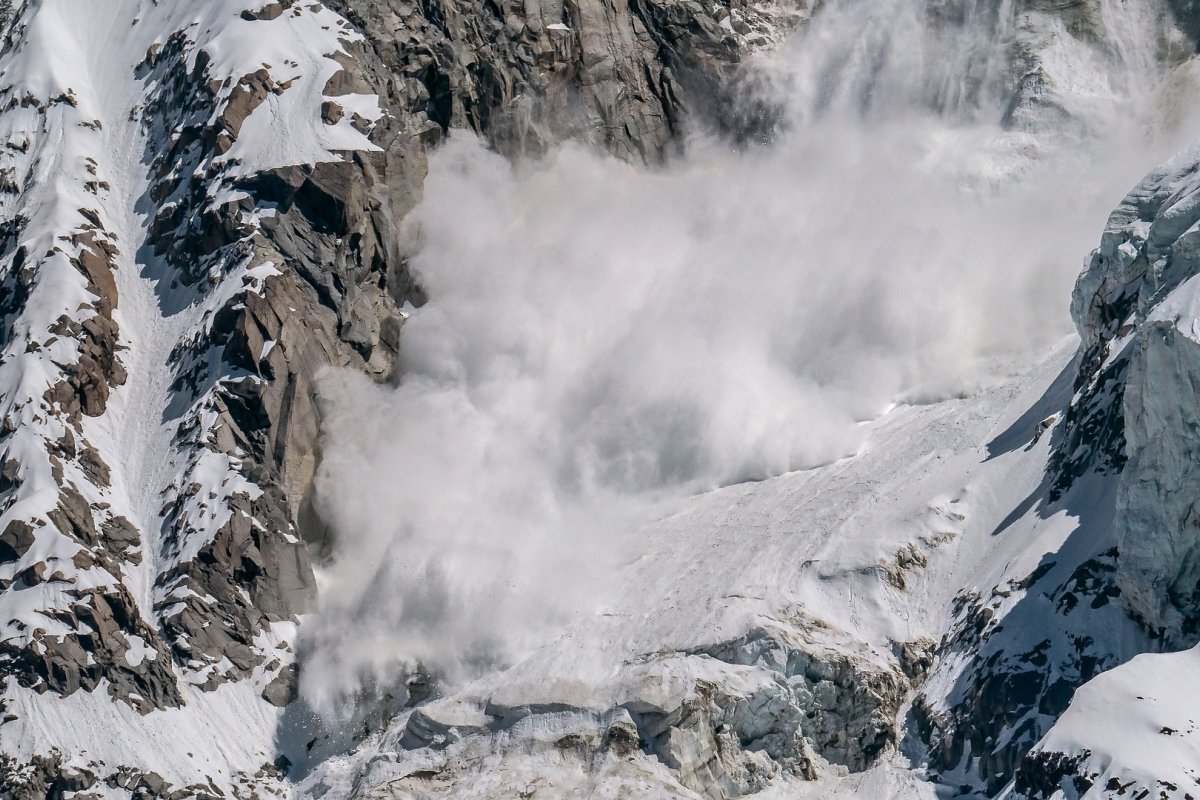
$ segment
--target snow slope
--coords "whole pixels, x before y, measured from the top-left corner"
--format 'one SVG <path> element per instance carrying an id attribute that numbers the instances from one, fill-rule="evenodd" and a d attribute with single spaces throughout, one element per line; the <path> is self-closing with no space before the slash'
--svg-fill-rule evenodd
<path id="1" fill-rule="evenodd" d="M 1069 370 L 1073 341 L 1067 341 L 1038 367 L 969 398 L 894 409 L 866 426 L 867 445 L 860 454 L 824 467 L 707 493 L 683 502 L 636 535 L 642 549 L 613 580 L 613 599 L 601 613 L 578 624 L 523 662 L 396 719 L 390 731 L 360 744 L 356 754 L 321 763 L 301 788 L 315 793 L 327 785 L 340 797 L 354 793 L 344 775 L 373 787 L 465 797 L 504 797 L 528 783 L 558 797 L 584 786 L 598 796 L 620 796 L 627 781 L 646 780 L 668 796 L 690 796 L 697 784 L 677 785 L 640 754 L 590 774 L 551 746 L 544 752 L 528 740 L 562 739 L 573 724 L 586 729 L 606 714 L 680 706 L 696 693 L 700 681 L 711 681 L 737 697 L 754 696 L 756 682 L 771 682 L 781 666 L 731 664 L 706 653 L 755 629 L 782 630 L 817 652 L 828 649 L 849 657 L 860 670 L 886 672 L 905 682 L 904 702 L 910 702 L 916 687 L 906 682 L 896 654 L 904 643 L 934 642 L 953 626 L 954 599 L 972 591 L 988 592 L 1026 577 L 1078 529 L 1079 519 L 1067 506 L 1042 513 L 1021 506 L 1042 484 L 1053 436 L 1037 424 L 1071 396 L 1062 376 Z M 923 763 L 894 753 L 868 773 L 851 775 L 817 755 L 817 783 L 786 779 L 764 796 L 852 796 L 873 786 L 922 797 Z M 444 738 L 414 750 L 413 730 L 429 722 Z M 510 710 L 525 708 L 527 728 L 492 727 Z M 1021 601 L 1022 590 L 1008 592 L 1001 614 Z"/>
<path id="2" fill-rule="evenodd" d="M 321 120 L 324 88 L 353 34 L 343 19 L 320 5 L 297 6 L 271 19 L 251 16 L 243 2 L 165 3 L 133 1 L 98 4 L 32 0 L 17 6 L 0 67 L 1 92 L 8 109 L 0 123 L 0 168 L 12 188 L 0 198 L 10 279 L 23 258 L 28 296 L 6 321 L 6 350 L 0 365 L 0 389 L 8 431 L 1 460 L 11 465 L 0 528 L 30 521 L 37 541 L 5 559 L 0 611 L 9 664 L 0 747 L 20 763 L 57 753 L 68 769 L 110 770 L 130 762 L 175 787 L 196 784 L 224 792 L 276 759 L 273 737 L 281 711 L 259 696 L 281 663 L 254 666 L 247 681 L 217 687 L 213 675 L 232 668 L 228 658 L 181 663 L 160 628 L 194 592 L 181 580 L 163 581 L 170 569 L 195 559 L 235 513 L 229 499 L 262 492 L 240 472 L 239 454 L 205 450 L 216 420 L 202 391 L 181 415 L 179 351 L 211 329 L 213 314 L 279 271 L 250 257 L 208 265 L 214 270 L 208 287 L 183 287 L 176 267 L 157 254 L 150 235 L 156 209 L 149 201 L 164 181 L 156 158 L 173 143 L 162 135 L 153 98 L 184 104 L 189 98 L 171 96 L 178 72 L 163 76 L 146 67 L 164 51 L 184 51 L 175 69 L 204 76 L 216 89 L 209 102 L 214 119 L 227 112 L 246 75 L 261 71 L 275 88 L 268 102 L 248 109 L 232 148 L 206 165 L 211 203 L 231 202 L 226 185 L 241 176 L 289 165 L 341 160 L 340 151 L 377 149 L 349 118 L 337 124 Z M 108 356 L 119 364 L 104 391 L 86 395 L 81 415 L 47 392 L 89 354 L 63 328 L 106 324 Z M 67 676 L 61 686 L 24 671 L 22 651 L 44 654 L 49 641 L 78 655 L 82 678 Z M 295 624 L 279 621 L 257 634 L 256 650 L 286 656 Z M 84 499 L 70 530 L 55 513 L 63 486 Z M 131 674 L 129 686 L 94 677 L 104 658 Z M 134 545 L 114 554 L 109 526 L 118 520 Z M 366 97 L 348 104 L 368 123 L 379 117 Z M 91 460 L 82 464 L 60 442 L 77 440 Z M 171 503 L 187 489 L 194 500 L 172 513 Z M 99 268 L 86 261 L 89 246 L 108 262 Z M 182 539 L 173 535 L 168 522 L 188 532 Z"/>

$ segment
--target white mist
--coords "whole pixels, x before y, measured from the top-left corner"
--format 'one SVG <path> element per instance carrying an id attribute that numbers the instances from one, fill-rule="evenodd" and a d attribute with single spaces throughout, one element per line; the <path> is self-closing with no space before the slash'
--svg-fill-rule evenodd
<path id="1" fill-rule="evenodd" d="M 689 143 L 688 157 L 659 171 L 633 167 L 570 145 L 515 168 L 460 132 L 433 158 L 424 201 L 410 220 L 419 242 L 412 263 L 431 299 L 404 327 L 399 384 L 380 388 L 350 373 L 328 375 L 325 455 L 318 483 L 320 507 L 338 536 L 337 557 L 326 573 L 322 610 L 303 631 L 303 693 L 316 708 L 325 709 L 363 685 L 422 668 L 451 682 L 510 662 L 553 637 L 565 622 L 602 604 L 617 564 L 636 555 L 635 525 L 674 498 L 732 482 L 764 478 L 853 455 L 860 444 L 858 423 L 897 401 L 923 402 L 966 391 L 1070 333 L 1067 305 L 1071 284 L 1115 201 L 1172 147 L 1169 132 L 1150 128 L 1149 120 L 1172 118 L 1166 52 L 1173 44 L 1157 4 L 1104 0 L 1095 39 L 1077 39 L 1059 22 L 1011 2 L 829 0 L 787 48 L 759 66 L 788 112 L 786 129 L 772 145 L 740 152 L 703 137 Z M 1013 60 L 1020 51 L 1040 54 L 1054 105 L 1008 106 L 1023 68 Z"/>

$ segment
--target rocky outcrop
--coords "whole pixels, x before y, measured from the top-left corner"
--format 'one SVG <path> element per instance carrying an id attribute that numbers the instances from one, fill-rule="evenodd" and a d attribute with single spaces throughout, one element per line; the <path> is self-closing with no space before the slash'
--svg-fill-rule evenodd
<path id="1" fill-rule="evenodd" d="M 1078 754 L 1069 756 L 1061 753 L 1047 752 L 1032 753 L 1021 761 L 1014 783 L 1014 788 L 1017 793 L 1032 800 L 1041 800 L 1070 791 L 1076 796 L 1084 796 L 1094 785 L 1096 776 L 1085 774 L 1084 765 L 1092 753 L 1086 750 Z"/>
<path id="2" fill-rule="evenodd" d="M 1009 784 L 1038 744 L 1070 705 L 1077 690 L 1107 671 L 1156 646 L 1154 638 L 1129 618 L 1117 580 L 1121 551 L 1114 545 L 1117 535 L 1111 526 L 1113 489 L 1103 490 L 1112 478 L 1084 479 L 1079 487 L 1059 501 L 1051 501 L 1053 466 L 1038 494 L 1039 516 L 1064 512 L 1081 514 L 1080 525 L 1058 552 L 1047 554 L 1035 570 L 1020 579 L 1009 580 L 985 592 L 961 592 L 955 603 L 953 625 L 933 650 L 936 661 L 927 683 L 913 701 L 913 729 L 923 743 L 930 773 L 944 780 L 964 778 L 979 782 L 988 796 L 994 796 Z M 1029 766 L 1031 785 L 1045 780 L 1033 777 L 1039 768 Z M 1055 430 L 1060 443 L 1070 441 L 1063 430 Z"/>
<path id="3" fill-rule="evenodd" d="M 616 679 L 619 703 L 602 711 L 565 702 L 518 703 L 508 692 L 493 698 L 454 696 L 426 703 L 406 713 L 383 739 L 377 756 L 363 764 L 358 784 L 373 791 L 409 792 L 416 796 L 449 797 L 500 762 L 538 776 L 534 784 L 550 796 L 568 795 L 580 777 L 590 786 L 620 794 L 621 787 L 640 784 L 653 797 L 701 797 L 716 800 L 751 795 L 786 780 L 811 781 L 830 767 L 858 772 L 872 767 L 896 741 L 896 717 L 918 676 L 908 677 L 891 660 L 846 643 L 832 627 L 806 616 L 797 627 L 766 622 L 735 639 L 683 652 L 649 654 L 623 667 Z M 487 797 L 502 797 L 513 782 L 505 779 Z M 305 791 L 321 791 L 320 771 Z"/>
<path id="4" fill-rule="evenodd" d="M 1193 639 L 1200 616 L 1199 570 L 1200 544 L 1191 498 L 1200 490 L 1200 440 L 1194 422 L 1198 417 L 1194 386 L 1200 373 L 1200 341 L 1194 328 L 1196 287 L 1195 277 L 1200 271 L 1200 208 L 1195 160 L 1188 157 L 1149 176 L 1122 203 L 1110 219 L 1100 246 L 1075 288 L 1072 311 L 1082 339 L 1084 356 L 1077 383 L 1080 393 L 1068 418 L 1073 442 L 1087 438 L 1104 444 L 1094 456 L 1079 446 L 1064 448 L 1063 468 L 1076 474 L 1087 468 L 1109 472 L 1119 471 L 1115 525 L 1121 533 L 1117 583 L 1130 610 L 1157 634 L 1179 643 Z"/>
<path id="5" fill-rule="evenodd" d="M 174 785 L 155 772 L 127 766 L 114 768 L 92 761 L 85 767 L 70 767 L 64 754 L 56 750 L 45 756 L 35 755 L 24 764 L 6 755 L 0 755 L 0 795 L 8 800 L 39 800 L 63 797 L 97 797 L 116 793 L 147 800 L 220 800 L 228 795 L 210 780 L 183 786 Z M 276 783 L 283 775 L 279 765 L 267 763 L 250 775 L 240 775 L 234 797 L 245 798 L 282 795 Z"/>
<path id="6" fill-rule="evenodd" d="M 557 0 L 548 3 L 436 0 L 429 2 L 338 0 L 331 4 L 367 35 L 356 53 L 364 78 L 408 133 L 432 142 L 449 129 L 473 130 L 507 155 L 535 154 L 564 139 L 584 140 L 628 160 L 659 161 L 678 141 L 686 125 L 708 125 L 740 137 L 769 134 L 771 117 L 754 118 L 755 107 L 735 90 L 744 77 L 735 70 L 755 49 L 774 42 L 809 14 L 806 0 L 779 2 L 719 2 L 710 6 L 688 0 L 641 0 L 594 3 Z M 353 85 L 352 73 L 334 77 L 343 87 Z"/>

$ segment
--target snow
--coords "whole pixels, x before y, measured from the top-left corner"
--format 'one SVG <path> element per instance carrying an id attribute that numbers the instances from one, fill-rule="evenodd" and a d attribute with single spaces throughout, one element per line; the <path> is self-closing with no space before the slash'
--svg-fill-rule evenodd
<path id="1" fill-rule="evenodd" d="M 1146 318 L 1148 322 L 1163 321 L 1174 324 L 1177 330 L 1194 341 L 1200 343 L 1200 274 L 1189 278 L 1171 292 L 1155 306 L 1153 310 Z"/>
<path id="2" fill-rule="evenodd" d="M 3 457 L 20 463 L 21 487 L 0 516 L 0 529 L 13 519 L 34 520 L 35 544 L 23 558 L 0 569 L 6 580 L 39 560 L 64 577 L 0 596 L 1 638 L 28 643 L 36 630 L 64 636 L 71 628 L 46 613 L 78 602 L 71 592 L 126 583 L 151 628 L 195 592 L 183 586 L 154 587 L 157 579 L 173 563 L 192 557 L 228 517 L 231 495 L 254 497 L 262 490 L 241 476 L 237 456 L 190 448 L 205 441 L 216 418 L 199 397 L 191 413 L 203 423 L 188 439 L 176 440 L 171 361 L 173 350 L 207 328 L 216 309 L 242 292 L 259 290 L 280 269 L 269 262 L 243 261 L 220 273 L 218 286 L 198 296 L 185 287 L 172 289 L 173 269 L 139 252 L 150 222 L 138 205 L 149 187 L 148 145 L 138 104 L 152 88 L 136 69 L 144 54 L 183 31 L 190 69 L 205 51 L 209 77 L 221 85 L 217 114 L 241 76 L 265 67 L 282 90 L 252 112 L 224 160 L 229 168 L 211 184 L 210 203 L 217 205 L 245 199 L 228 188 L 232 179 L 266 168 L 343 159 L 343 151 L 378 149 L 347 120 L 331 127 L 319 118 L 324 88 L 355 35 L 344 20 L 319 4 L 298 4 L 274 21 L 242 20 L 243 0 L 186 3 L 122 0 L 98 4 L 46 0 L 28 5 L 21 43 L 0 55 L 0 95 L 6 102 L 29 97 L 39 104 L 9 108 L 0 119 L 0 140 L 18 144 L 0 151 L 0 163 L 24 189 L 20 194 L 0 194 L 0 216 L 29 219 L 15 246 L 24 246 L 37 279 L 13 326 L 12 341 L 0 357 L 0 415 L 13 419 L 18 431 L 6 440 Z M 4 698 L 17 719 L 0 726 L 0 750 L 23 758 L 57 748 L 73 765 L 137 763 L 179 786 L 210 779 L 228 792 L 239 770 L 252 774 L 275 758 L 274 737 L 282 713 L 259 696 L 272 675 L 259 668 L 252 679 L 205 692 L 183 685 L 185 707 L 143 715 L 109 695 L 107 685 L 63 698 L 35 693 L 10 681 Z M 79 251 L 68 235 L 93 227 L 88 217 L 101 221 L 95 236 L 115 243 L 119 304 L 114 312 L 128 382 L 112 391 L 104 416 L 82 419 L 74 440 L 95 447 L 112 471 L 111 487 L 94 486 L 73 459 L 63 461 L 64 476 L 93 508 L 130 519 L 142 535 L 140 566 L 125 562 L 118 577 L 97 566 L 78 570 L 71 560 L 81 545 L 43 521 L 58 502 L 58 487 L 46 449 L 68 429 L 44 404 L 43 394 L 78 357 L 78 341 L 47 331 L 61 317 L 81 323 L 94 314 L 86 279 L 70 261 Z M 174 549 L 163 546 L 163 490 L 200 483 L 184 510 L 190 533 Z M 377 98 L 355 95 L 337 101 L 370 124 L 381 117 Z M 159 655 L 147 641 L 132 635 L 123 659 L 133 668 Z M 255 642 L 265 651 L 294 637 L 294 626 L 279 623 Z M 275 212 L 266 207 L 250 212 L 251 224 Z"/>
<path id="3" fill-rule="evenodd" d="M 1200 678 L 1200 647 L 1169 654 L 1143 654 L 1087 683 L 1075 696 L 1072 703 L 1048 735 L 1038 744 L 1038 751 L 1085 755 L 1083 771 L 1094 776 L 1092 789 L 1082 796 L 1089 799 L 1116 796 L 1110 787 L 1113 780 L 1125 789 L 1120 793 L 1136 798 L 1142 789 L 1149 789 L 1154 798 L 1165 788 L 1175 787 L 1167 797 L 1182 798 L 1186 792 L 1194 792 L 1200 781 L 1200 693 L 1191 690 Z"/>
<path id="4" fill-rule="evenodd" d="M 281 711 L 264 703 L 259 696 L 264 682 L 246 681 L 222 685 L 212 692 L 194 692 L 187 706 L 143 715 L 123 703 L 113 701 L 105 682 L 93 692 L 79 692 L 47 703 L 47 696 L 11 684 L 3 696 L 8 708 L 18 718 L 3 727 L 4 751 L 20 759 L 57 748 L 71 765 L 86 766 L 90 761 L 113 765 L 128 764 L 135 753 L 140 767 L 154 771 L 178 787 L 212 779 L 219 786 L 233 786 L 238 772 L 253 773 L 276 758 L 272 741 Z"/>
<path id="5" fill-rule="evenodd" d="M 1008 520 L 1039 487 L 1050 448 L 1049 434 L 1034 440 L 1041 414 L 1024 429 L 1013 426 L 1056 385 L 1054 400 L 1064 404 L 1070 395 L 1055 379 L 1070 365 L 1075 343 L 1071 338 L 1056 348 L 1036 368 L 971 397 L 924 405 L 900 405 L 865 425 L 867 444 L 861 453 L 824 467 L 707 492 L 682 502 L 630 537 L 643 545 L 612 582 L 614 596 L 601 613 L 580 622 L 520 663 L 465 685 L 425 709 L 446 725 L 478 725 L 480 708 L 554 704 L 595 714 L 631 703 L 676 708 L 702 679 L 747 697 L 772 674 L 762 668 L 736 666 L 687 653 L 740 636 L 756 624 L 797 631 L 815 647 L 845 654 L 882 669 L 894 669 L 893 643 L 939 638 L 951 627 L 953 599 L 964 589 L 982 590 L 1025 577 L 1078 528 L 1078 520 L 1065 511 L 1042 515 L 1032 508 Z M 816 783 L 782 781 L 763 797 L 934 796 L 918 765 L 894 752 L 868 773 L 852 775 L 828 766 Z M 335 788 L 331 798 L 348 796 L 349 785 L 337 776 L 368 774 L 399 757 L 399 772 L 413 767 L 415 754 L 397 755 L 385 735 L 354 754 L 320 764 L 305 788 L 324 783 Z M 907 573 L 905 590 L 886 580 L 882 568 L 901 548 L 917 548 L 929 561 Z M 461 797 L 505 796 L 467 789 L 460 785 Z M 511 769 L 536 771 L 548 767 L 537 760 Z M 1005 601 L 1010 608 L 1021 598 L 1018 591 Z"/>
<path id="6" fill-rule="evenodd" d="M 147 645 L 143 638 L 136 636 L 127 637 L 130 643 L 129 650 L 124 654 L 128 664 L 135 667 L 141 664 L 143 660 L 149 659 L 154 660 L 157 656 L 157 651 Z"/>
<path id="7" fill-rule="evenodd" d="M 872 669 L 895 670 L 895 644 L 942 637 L 954 625 L 953 602 L 964 590 L 988 594 L 999 617 L 1014 613 L 1025 595 L 993 591 L 1028 576 L 1049 554 L 1063 551 L 1080 526 L 1077 509 L 1029 507 L 1042 485 L 1052 436 L 1038 436 L 1037 422 L 1065 405 L 1071 393 L 1055 380 L 1068 368 L 1077 340 L 1069 339 L 1031 368 L 967 397 L 927 404 L 899 403 L 861 425 L 865 444 L 856 454 L 824 466 L 671 501 L 648 524 L 629 534 L 631 558 L 612 580 L 605 606 L 517 664 L 462 685 L 420 710 L 448 727 L 484 728 L 489 708 L 560 703 L 565 710 L 526 716 L 500 737 L 532 747 L 614 720 L 626 704 L 680 705 L 702 680 L 749 697 L 775 679 L 763 667 L 732 665 L 694 652 L 760 626 L 802 634 L 811 648 L 846 654 Z M 45 449 L 67 429 L 41 405 L 43 393 L 79 353 L 68 336 L 51 343 L 48 328 L 61 316 L 84 322 L 92 296 L 60 237 L 84 224 L 80 208 L 93 209 L 120 248 L 117 277 L 121 303 L 116 312 L 130 380 L 114 392 L 104 417 L 83 420 L 81 432 L 114 469 L 111 488 L 93 487 L 72 462 L 64 470 L 91 503 L 132 519 L 143 535 L 143 562 L 120 577 L 132 588 L 144 619 L 157 621 L 182 611 L 188 598 L 217 603 L 182 583 L 155 586 L 159 574 L 195 556 L 231 517 L 231 497 L 257 497 L 262 490 L 240 474 L 241 458 L 202 447 L 217 421 L 205 395 L 175 414 L 168 359 L 179 344 L 199 340 L 217 309 L 282 273 L 277 264 L 251 261 L 213 265 L 219 283 L 201 295 L 169 289 L 171 269 L 136 255 L 149 223 L 135 206 L 147 189 L 144 132 L 130 114 L 130 100 L 145 95 L 134 68 L 142 52 L 186 30 L 193 64 L 202 49 L 225 100 L 241 76 L 265 67 L 283 92 L 270 95 L 246 120 L 210 190 L 213 206 L 246 200 L 229 182 L 258 170 L 340 159 L 342 151 L 377 149 L 352 123 L 383 118 L 377 97 L 359 94 L 336 97 L 346 116 L 334 126 L 320 120 L 325 87 L 353 34 L 338 16 L 322 6 L 299 4 L 272 22 L 241 20 L 242 0 L 190 4 L 119 0 L 101 6 L 46 0 L 32 22 L 23 48 L 4 54 L 0 74 L 19 77 L 5 96 L 49 99 L 69 92 L 76 101 L 9 111 L 0 122 L 0 140 L 29 143 L 0 157 L 37 190 L 0 198 L 0 212 L 32 219 L 21 240 L 37 262 L 38 280 L 15 325 L 14 342 L 0 358 L 0 411 L 20 423 L 4 452 L 21 463 L 22 492 L 0 519 L 42 519 L 58 500 L 58 485 Z M 9 683 L 3 698 L 18 719 L 0 727 L 0 749 L 23 758 L 57 747 L 74 765 L 137 763 L 179 786 L 209 779 L 226 790 L 289 747 L 294 762 L 306 761 L 305 742 L 286 739 L 284 713 L 260 698 L 276 668 L 258 667 L 251 679 L 202 692 L 194 687 L 233 666 L 227 657 L 182 673 L 185 707 L 141 715 L 100 688 L 58 699 Z M 1139 657 L 1089 683 L 1041 745 L 1044 750 L 1088 751 L 1101 775 L 1187 783 L 1200 777 L 1200 701 L 1176 690 L 1183 677 L 1200 680 L 1200 650 Z M 62 636 L 70 629 L 42 611 L 70 606 L 73 590 L 113 585 L 116 575 L 70 565 L 78 545 L 44 524 L 27 556 L 0 572 L 7 579 L 40 560 L 65 579 L 2 595 L 5 640 L 27 637 L 14 622 Z M 445 757 L 428 750 L 404 751 L 394 740 L 406 717 L 390 729 L 316 767 L 300 790 L 326 785 L 332 800 L 423 765 L 441 765 Z M 826 764 L 814 783 L 778 780 L 760 797 L 934 797 L 918 763 L 892 752 L 875 768 L 853 776 Z M 548 779 L 566 784 L 587 779 L 560 761 L 495 756 L 458 796 L 510 796 Z M 600 764 L 597 796 L 690 797 L 662 763 L 640 756 L 626 765 Z M 1194 277 L 1176 288 L 1151 315 L 1199 342 L 1200 285 Z M 169 547 L 161 538 L 163 492 L 195 485 L 180 511 L 186 536 Z M 295 626 L 280 622 L 254 644 L 289 663 Z M 950 699 L 962 665 L 947 662 L 931 679 L 930 692 Z M 124 657 L 131 667 L 159 655 L 136 635 Z M 1071 89 L 1079 97 L 1102 96 L 1108 87 L 1087 81 Z M 1114 250 L 1128 267 L 1138 250 L 1125 241 Z M 182 437 L 172 424 L 182 416 L 200 423 Z M 1181 216 L 1199 199 L 1186 188 L 1177 207 Z M 111 186 L 99 196 L 85 187 L 97 175 Z M 897 565 L 897 553 L 919 554 L 918 566 Z M 275 213 L 263 207 L 247 213 L 252 222 Z M 1131 236 L 1146 239 L 1152 231 L 1134 225 Z M 1100 524 L 1095 547 L 1113 533 Z"/>

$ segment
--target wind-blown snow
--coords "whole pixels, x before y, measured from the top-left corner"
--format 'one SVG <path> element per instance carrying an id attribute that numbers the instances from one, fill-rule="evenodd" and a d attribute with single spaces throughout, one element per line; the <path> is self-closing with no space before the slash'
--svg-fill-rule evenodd
<path id="1" fill-rule="evenodd" d="M 567 146 L 536 163 L 514 167 L 459 134 L 432 161 L 425 199 L 411 220 L 421 238 L 412 262 L 431 298 L 404 327 L 398 386 L 379 389 L 335 375 L 325 392 L 331 409 L 319 488 L 322 508 L 338 532 L 343 557 L 325 576 L 324 611 L 307 630 L 305 690 L 314 703 L 422 664 L 453 674 L 507 662 L 549 636 L 571 614 L 600 607 L 612 596 L 613 564 L 641 552 L 630 521 L 662 513 L 664 499 L 832 462 L 860 451 L 866 421 L 896 402 L 921 402 L 970 392 L 1070 331 L 1065 297 L 1109 210 L 1131 184 L 1173 148 L 1172 134 L 1152 123 L 1175 112 L 1184 80 L 1160 67 L 1155 49 L 1172 40 L 1153 5 L 1104 3 L 1109 48 L 1074 38 L 1056 18 L 1008 21 L 988 4 L 969 4 L 962 25 L 931 26 L 920 2 L 827 4 L 789 50 L 764 67 L 786 106 L 788 125 L 773 145 L 732 155 L 723 144 L 693 140 L 689 157 L 658 171 L 643 171 Z M 1005 113 L 1008 46 L 1015 38 L 1042 53 L 1057 110 Z M 730 528 L 730 543 L 756 532 Z"/>
<path id="2" fill-rule="evenodd" d="M 421 710 L 448 725 L 480 726 L 484 708 L 558 707 L 598 712 L 628 704 L 674 708 L 693 691 L 695 679 L 709 681 L 736 695 L 749 696 L 754 682 L 771 680 L 762 667 L 737 667 L 711 658 L 686 655 L 696 648 L 736 638 L 755 625 L 799 625 L 836 653 L 881 666 L 889 662 L 893 643 L 937 638 L 949 626 L 953 598 L 965 587 L 988 587 L 1026 576 L 1076 529 L 1079 521 L 1064 511 L 1045 518 L 1030 512 L 1004 525 L 1005 517 L 1039 486 L 1051 441 L 1018 424 L 1046 393 L 1070 391 L 1054 381 L 1069 362 L 1074 342 L 1069 338 L 1039 356 L 1040 366 L 967 398 L 900 407 L 861 428 L 865 444 L 860 454 L 826 466 L 708 492 L 674 503 L 670 513 L 639 526 L 637 556 L 613 571 L 604 608 L 544 637 L 546 643 L 507 669 L 483 674 Z M 322 763 L 300 790 L 332 789 L 330 798 L 350 797 L 356 786 L 380 786 L 420 769 L 453 771 L 457 748 L 413 749 L 399 743 L 407 721 L 401 716 L 387 733 L 369 739 L 350 754 Z M 847 776 L 834 767 L 815 782 L 780 780 L 763 797 L 934 797 L 932 786 L 919 784 L 920 769 L 894 752 L 869 772 Z M 498 756 L 469 769 L 447 797 L 498 798 L 540 779 L 566 796 L 574 778 L 558 759 L 519 755 L 499 763 Z M 882 578 L 884 568 L 895 564 L 897 550 L 912 546 L 928 557 L 927 565 L 910 570 L 904 590 Z M 602 771 L 580 781 L 598 796 L 622 797 L 612 777 Z M 562 737 L 568 731 L 531 729 L 501 734 L 517 740 Z M 676 783 L 672 789 L 646 797 L 691 797 Z M 555 725 L 555 717 L 546 713 L 530 725 Z"/>

